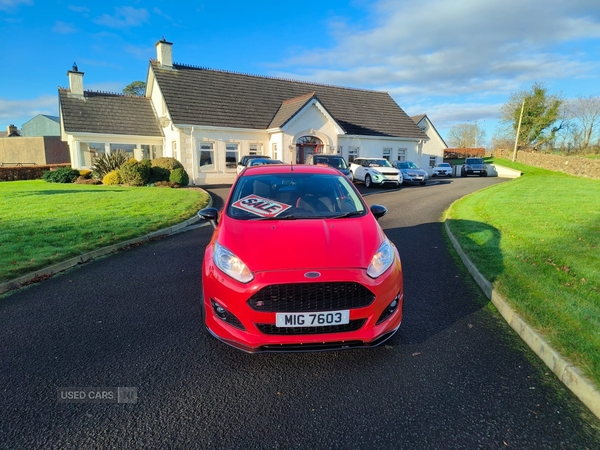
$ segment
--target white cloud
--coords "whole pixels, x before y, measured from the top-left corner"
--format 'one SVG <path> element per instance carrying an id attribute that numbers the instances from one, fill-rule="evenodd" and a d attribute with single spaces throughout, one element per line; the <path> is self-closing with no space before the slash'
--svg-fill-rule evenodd
<path id="1" fill-rule="evenodd" d="M 61 34 L 70 34 L 75 33 L 79 31 L 76 27 L 75 25 L 68 23 L 60 21 L 57 21 L 54 25 L 52 29 L 53 32 Z"/>
<path id="2" fill-rule="evenodd" d="M 33 5 L 33 1 L 31 0 L 0 0 L 0 11 L 4 11 L 10 13 L 15 13 L 17 8 L 21 5 L 29 5 L 27 6 Z"/>
<path id="3" fill-rule="evenodd" d="M 121 28 L 142 26 L 143 24 L 148 22 L 149 14 L 148 10 L 144 8 L 138 9 L 132 7 L 124 6 L 122 7 L 116 7 L 114 15 L 103 14 L 103 15 L 94 20 L 95 23 L 113 28 Z"/>
<path id="4" fill-rule="evenodd" d="M 510 93 L 538 81 L 579 79 L 597 75 L 600 68 L 595 58 L 586 54 L 589 44 L 600 46 L 600 2 L 585 0 L 566 2 L 559 0 L 502 0 L 464 0 L 457 2 L 442 0 L 422 0 L 418 2 L 403 0 L 380 0 L 367 6 L 366 19 L 356 24 L 338 16 L 330 21 L 328 29 L 334 43 L 330 48 L 293 49 L 293 56 L 272 67 L 276 71 L 274 75 L 326 83 L 388 91 L 402 107 L 423 104 L 430 107 L 413 113 L 428 113 L 440 108 L 448 108 L 446 113 L 432 114 L 447 124 L 469 117 L 474 120 L 486 113 L 490 118 L 499 116 L 499 96 L 507 98 Z"/>
<path id="5" fill-rule="evenodd" d="M 27 121 L 39 114 L 45 114 L 58 116 L 58 107 L 57 96 L 44 95 L 34 99 L 14 100 L 7 100 L 0 97 L 0 122 L 9 124 L 13 124 L 19 128 Z"/>

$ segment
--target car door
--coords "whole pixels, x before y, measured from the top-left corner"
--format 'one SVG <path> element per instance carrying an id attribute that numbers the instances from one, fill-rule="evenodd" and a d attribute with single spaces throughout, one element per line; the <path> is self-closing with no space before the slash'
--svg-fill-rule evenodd
<path id="1" fill-rule="evenodd" d="M 363 181 L 364 183 L 366 172 L 367 174 L 368 161 L 363 159 L 359 159 L 361 160 L 355 161 L 357 165 L 355 170 L 354 173 L 354 178 L 359 181 Z"/>

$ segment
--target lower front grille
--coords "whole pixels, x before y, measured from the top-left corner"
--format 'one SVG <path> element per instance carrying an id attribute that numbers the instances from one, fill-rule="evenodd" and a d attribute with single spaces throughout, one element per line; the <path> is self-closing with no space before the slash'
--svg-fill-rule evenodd
<path id="1" fill-rule="evenodd" d="M 273 324 L 256 324 L 257 328 L 263 333 L 271 335 L 295 335 L 318 334 L 323 334 L 345 332 L 355 331 L 361 328 L 367 320 L 365 319 L 359 319 L 355 320 L 351 320 L 348 324 L 310 327 L 278 327 Z"/>

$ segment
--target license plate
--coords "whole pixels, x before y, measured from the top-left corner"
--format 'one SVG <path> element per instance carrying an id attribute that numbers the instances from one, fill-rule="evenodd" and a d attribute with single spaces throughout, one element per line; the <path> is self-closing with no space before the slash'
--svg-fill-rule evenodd
<path id="1" fill-rule="evenodd" d="M 478 170 L 474 170 L 473 173 L 480 173 L 480 171 Z"/>
<path id="2" fill-rule="evenodd" d="M 276 313 L 276 327 L 310 327 L 319 326 L 340 325 L 349 323 L 349 310 L 339 310 L 341 311 L 336 311 L 304 313 Z"/>

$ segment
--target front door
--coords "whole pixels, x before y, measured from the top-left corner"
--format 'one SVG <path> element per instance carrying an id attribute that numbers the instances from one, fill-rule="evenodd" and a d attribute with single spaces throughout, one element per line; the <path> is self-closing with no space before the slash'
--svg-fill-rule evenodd
<path id="1" fill-rule="evenodd" d="M 304 164 L 308 155 L 317 153 L 321 153 L 323 150 L 323 146 L 322 142 L 319 138 L 312 136 L 301 136 L 296 142 L 296 164 Z"/>

